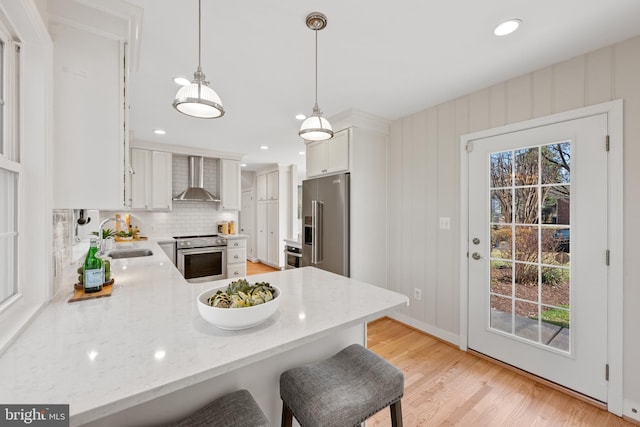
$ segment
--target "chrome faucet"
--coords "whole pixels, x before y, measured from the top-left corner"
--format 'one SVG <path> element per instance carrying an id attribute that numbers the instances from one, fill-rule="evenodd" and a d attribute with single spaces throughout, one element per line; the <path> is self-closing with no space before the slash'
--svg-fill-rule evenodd
<path id="1" fill-rule="evenodd" d="M 118 221 L 124 225 L 126 230 L 126 222 L 120 218 L 111 217 L 104 220 L 100 223 L 98 231 L 99 247 L 99 255 L 104 255 L 104 244 L 103 231 L 103 227 L 107 222 L 112 221 Z"/>

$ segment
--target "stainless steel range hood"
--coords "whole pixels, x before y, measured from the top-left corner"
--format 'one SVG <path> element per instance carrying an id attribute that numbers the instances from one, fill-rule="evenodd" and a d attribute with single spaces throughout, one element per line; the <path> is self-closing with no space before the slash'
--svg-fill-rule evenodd
<path id="1" fill-rule="evenodd" d="M 196 156 L 191 156 L 188 158 L 189 166 L 188 188 L 173 198 L 173 200 L 180 201 L 197 201 L 220 202 L 220 199 L 212 194 L 204 188 L 204 157 Z"/>

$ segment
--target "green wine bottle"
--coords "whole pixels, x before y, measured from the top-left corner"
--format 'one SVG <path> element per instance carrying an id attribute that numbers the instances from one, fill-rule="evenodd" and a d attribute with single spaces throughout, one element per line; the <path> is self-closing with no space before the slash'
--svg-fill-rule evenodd
<path id="1" fill-rule="evenodd" d="M 102 259 L 96 256 L 98 250 L 97 245 L 97 238 L 90 238 L 90 248 L 84 262 L 84 289 L 85 293 L 97 292 L 103 289 L 104 278 L 104 265 Z"/>

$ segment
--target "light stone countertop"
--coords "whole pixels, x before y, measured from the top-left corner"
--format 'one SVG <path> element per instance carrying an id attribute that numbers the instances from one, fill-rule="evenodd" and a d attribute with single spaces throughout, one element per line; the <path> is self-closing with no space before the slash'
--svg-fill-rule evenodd
<path id="1" fill-rule="evenodd" d="M 70 403 L 71 425 L 78 425 L 104 417 L 183 388 L 232 371 L 334 333 L 339 330 L 377 318 L 409 302 L 406 296 L 371 285 L 310 267 L 251 276 L 251 281 L 267 281 L 281 288 L 282 298 L 278 312 L 261 325 L 242 331 L 223 331 L 204 321 L 199 315 L 196 304 L 197 295 L 207 289 L 227 285 L 232 279 L 196 284 L 187 283 L 156 243 L 150 240 L 131 243 L 118 243 L 114 249 L 133 246 L 152 249 L 154 255 L 147 257 L 114 260 L 110 263 L 115 281 L 112 297 L 68 303 L 72 290 L 61 292 L 45 307 L 0 358 L 0 400 L 3 404 L 48 403 Z"/>

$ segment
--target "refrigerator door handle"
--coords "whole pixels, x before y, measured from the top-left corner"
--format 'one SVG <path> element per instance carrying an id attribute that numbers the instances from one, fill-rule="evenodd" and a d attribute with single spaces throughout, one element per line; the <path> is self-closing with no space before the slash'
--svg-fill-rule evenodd
<path id="1" fill-rule="evenodd" d="M 323 212 L 323 203 L 314 199 L 312 202 L 312 245 L 311 264 L 318 264 L 322 262 L 322 234 Z"/>

